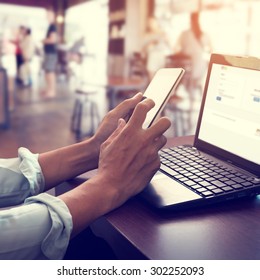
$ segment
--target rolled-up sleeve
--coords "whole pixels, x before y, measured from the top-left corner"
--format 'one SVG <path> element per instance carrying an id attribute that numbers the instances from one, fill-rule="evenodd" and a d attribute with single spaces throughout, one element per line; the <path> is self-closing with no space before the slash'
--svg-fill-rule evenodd
<path id="1" fill-rule="evenodd" d="M 44 193 L 39 195 L 28 198 L 23 205 L 7 210 L 0 211 L 0 259 L 62 259 L 66 251 L 69 242 L 72 229 L 72 219 L 69 210 L 63 201 L 56 197 Z"/>
<path id="2" fill-rule="evenodd" d="M 28 149 L 24 148 L 20 148 L 18 151 L 18 158 L 6 159 L 0 159 L 0 207 L 4 207 L 21 204 L 27 197 L 41 193 L 44 189 L 44 178 L 42 173 L 41 168 L 38 162 L 38 154 L 31 153 Z"/>
<path id="3" fill-rule="evenodd" d="M 18 149 L 18 158 L 8 159 L 0 159 L 0 207 L 6 207 L 15 206 L 12 208 L 0 210 L 0 259 L 62 259 L 66 251 L 69 242 L 72 229 L 72 218 L 68 208 L 64 202 L 57 197 L 45 193 L 41 193 L 44 189 L 44 178 L 38 160 L 38 154 L 34 154 L 24 148 Z"/>

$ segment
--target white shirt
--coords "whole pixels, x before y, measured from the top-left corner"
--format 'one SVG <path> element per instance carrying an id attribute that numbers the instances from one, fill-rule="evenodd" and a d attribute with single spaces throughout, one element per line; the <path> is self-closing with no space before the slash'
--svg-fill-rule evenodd
<path id="1" fill-rule="evenodd" d="M 72 217 L 67 207 L 63 201 L 56 197 L 45 193 L 40 194 L 44 189 L 44 178 L 39 164 L 37 154 L 33 154 L 28 150 L 24 148 L 19 148 L 18 153 L 19 157 L 11 159 L 0 159 L 0 259 L 62 259 L 66 251 L 69 241 L 72 229 Z"/>

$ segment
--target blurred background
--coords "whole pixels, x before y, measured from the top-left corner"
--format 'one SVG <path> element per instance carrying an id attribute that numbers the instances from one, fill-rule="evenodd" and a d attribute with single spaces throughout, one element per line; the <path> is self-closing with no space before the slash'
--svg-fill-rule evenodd
<path id="1" fill-rule="evenodd" d="M 0 1 L 0 157 L 15 157 L 19 146 L 24 146 L 35 152 L 41 152 L 79 141 L 92 135 L 105 114 L 123 100 L 132 96 L 137 92 L 144 90 L 158 68 L 165 67 L 182 67 L 186 69 L 185 77 L 162 113 L 172 119 L 172 126 L 167 133 L 168 137 L 194 134 L 210 53 L 214 52 L 237 55 L 260 56 L 260 1 L 256 0 L 105 0 L 19 0 Z M 55 25 L 55 70 L 51 74 L 56 91 L 51 95 L 45 94 L 49 80 L 45 65 L 45 47 L 49 24 Z M 54 14 L 54 20 L 50 22 L 48 16 L 50 9 Z"/>

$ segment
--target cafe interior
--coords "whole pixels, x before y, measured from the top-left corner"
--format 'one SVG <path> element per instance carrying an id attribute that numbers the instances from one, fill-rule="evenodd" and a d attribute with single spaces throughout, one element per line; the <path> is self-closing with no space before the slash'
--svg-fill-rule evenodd
<path id="1" fill-rule="evenodd" d="M 211 53 L 254 56 L 260 56 L 260 17 L 260 1 L 255 0 L 106 0 L 9 0 L 0 2 L 0 158 L 13 157 L 17 156 L 17 149 L 22 146 L 38 153 L 71 144 L 93 135 L 105 114 L 119 103 L 140 91 L 144 91 L 157 69 L 167 67 L 181 67 L 186 70 L 183 78 L 165 107 L 163 114 L 171 119 L 172 125 L 166 133 L 167 138 L 194 134 L 202 96 L 209 58 Z M 55 74 L 55 95 L 48 99 L 44 94 L 46 84 L 43 63 L 44 56 L 43 43 L 48 27 L 46 12 L 50 7 L 55 13 L 55 24 L 57 28 L 57 60 Z M 17 32 L 22 25 L 28 28 L 33 46 L 33 55 L 29 62 L 30 76 L 27 84 L 21 83 L 17 69 L 16 52 Z M 189 43 L 189 55 L 182 55 L 182 51 L 179 47 L 180 38 L 191 26 L 191 14 L 198 14 L 200 29 L 208 46 L 198 43 L 201 50 L 195 65 L 192 57 L 197 48 Z M 199 75 L 196 75 L 195 67 L 199 69 Z"/>

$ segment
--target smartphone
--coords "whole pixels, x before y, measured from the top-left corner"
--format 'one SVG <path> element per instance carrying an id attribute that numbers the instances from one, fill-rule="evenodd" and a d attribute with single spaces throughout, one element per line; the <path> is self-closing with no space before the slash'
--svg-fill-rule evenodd
<path id="1" fill-rule="evenodd" d="M 157 119 L 164 108 L 169 99 L 176 88 L 182 77 L 185 71 L 184 69 L 180 68 L 160 68 L 155 74 L 153 78 L 149 84 L 143 95 L 144 98 L 150 98 L 155 102 L 155 106 L 148 112 L 145 120 L 143 124 L 143 128 L 147 128 L 151 126 Z"/>

